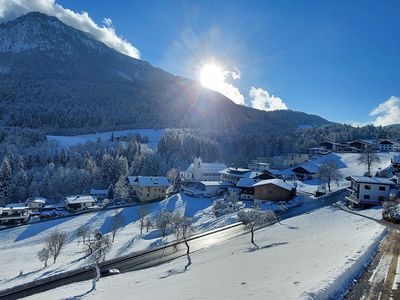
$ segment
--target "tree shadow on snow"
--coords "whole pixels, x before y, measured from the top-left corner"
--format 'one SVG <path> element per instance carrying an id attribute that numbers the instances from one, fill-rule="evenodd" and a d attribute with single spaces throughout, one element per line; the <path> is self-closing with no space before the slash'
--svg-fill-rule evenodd
<path id="1" fill-rule="evenodd" d="M 188 254 L 186 255 L 187 259 L 187 263 L 183 269 L 179 270 L 176 269 L 168 270 L 166 275 L 160 277 L 159 279 L 163 279 L 167 278 L 171 276 L 185 273 L 188 269 L 189 267 L 192 263 L 191 259 L 190 254 Z"/>
<path id="2" fill-rule="evenodd" d="M 45 267 L 41 267 L 41 268 L 31 271 L 27 273 L 23 273 L 23 271 L 22 271 L 17 275 L 11 278 L 5 280 L 9 282 L 14 280 L 17 279 L 25 278 L 26 277 L 37 273 L 43 270 L 44 268 Z"/>
<path id="3" fill-rule="evenodd" d="M 28 238 L 32 237 L 42 232 L 52 228 L 67 221 L 71 220 L 71 218 L 58 218 L 60 219 L 51 220 L 44 222 L 38 223 L 34 223 L 28 226 L 27 227 L 15 240 L 15 242 L 21 241 Z"/>
<path id="4" fill-rule="evenodd" d="M 250 248 L 245 252 L 252 252 L 263 249 L 266 249 L 279 246 L 288 244 L 288 242 L 278 242 L 274 243 L 267 245 L 257 248 Z"/>

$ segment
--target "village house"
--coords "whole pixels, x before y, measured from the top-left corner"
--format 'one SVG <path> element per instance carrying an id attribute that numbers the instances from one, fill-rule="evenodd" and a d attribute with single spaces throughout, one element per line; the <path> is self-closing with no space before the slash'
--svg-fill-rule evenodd
<path id="1" fill-rule="evenodd" d="M 292 169 L 292 171 L 297 179 L 302 181 L 305 180 L 311 180 L 317 175 L 319 171 L 319 167 L 316 165 L 312 163 L 307 163 L 305 164 L 304 164 Z"/>
<path id="2" fill-rule="evenodd" d="M 254 184 L 260 181 L 260 180 L 255 179 L 251 178 L 241 178 L 238 182 L 236 186 L 240 191 L 240 199 L 243 200 L 253 200 L 254 198 Z"/>
<path id="3" fill-rule="evenodd" d="M 252 162 L 248 164 L 248 168 L 254 171 L 258 172 L 262 172 L 270 170 L 270 164 L 266 162 L 264 162 L 252 161 Z"/>
<path id="4" fill-rule="evenodd" d="M 89 195 L 75 195 L 77 196 L 73 196 L 65 197 L 64 200 L 66 210 L 72 212 L 77 212 L 82 211 L 96 207 L 96 199 Z"/>
<path id="5" fill-rule="evenodd" d="M 374 177 L 360 176 L 350 176 L 345 178 L 350 182 L 350 186 L 347 190 L 351 193 L 345 198 L 355 206 L 360 207 L 368 206 L 379 205 L 383 202 L 389 200 L 390 192 L 390 188 L 394 186 L 394 182 L 389 179 L 385 178 Z"/>
<path id="6" fill-rule="evenodd" d="M 41 197 L 31 197 L 33 198 L 28 198 L 26 202 L 26 206 L 30 209 L 29 210 L 35 213 L 40 213 L 45 207 L 46 199 Z"/>
<path id="7" fill-rule="evenodd" d="M 353 150 L 362 152 L 369 151 L 374 151 L 376 150 L 376 146 L 373 141 L 360 140 L 356 140 L 347 143 Z"/>
<path id="8" fill-rule="evenodd" d="M 309 155 L 307 154 L 291 153 L 289 153 L 285 155 L 272 156 L 272 166 L 275 168 L 279 169 L 283 169 L 296 166 L 297 165 L 301 164 L 309 160 Z"/>
<path id="9" fill-rule="evenodd" d="M 326 141 L 324 142 L 323 142 L 319 145 L 322 147 L 333 152 L 342 152 L 346 150 L 347 149 L 347 145 L 339 143 Z"/>
<path id="10" fill-rule="evenodd" d="M 219 181 L 221 177 L 220 171 L 226 168 L 226 165 L 222 163 L 204 163 L 200 157 L 196 157 L 191 165 L 184 171 L 180 172 L 180 175 L 182 179 L 189 182 L 212 181 Z"/>
<path id="11" fill-rule="evenodd" d="M 163 176 L 158 177 L 156 176 L 128 176 L 129 184 L 133 187 L 135 195 L 137 196 L 138 200 L 143 201 L 141 202 L 149 201 L 157 199 L 165 199 L 167 190 L 170 185 L 167 178 Z"/>
<path id="12" fill-rule="evenodd" d="M 259 180 L 276 178 L 275 177 L 271 172 L 271 170 L 260 172 L 254 171 L 250 169 L 246 168 L 242 168 L 230 167 L 220 171 L 221 177 L 222 182 L 226 182 L 236 186 L 240 179 L 243 178 L 250 178 Z"/>
<path id="13" fill-rule="evenodd" d="M 280 179 L 271 179 L 267 180 L 263 180 L 254 184 L 253 183 L 254 191 L 254 204 L 259 204 L 265 201 L 288 201 L 292 199 L 296 194 L 296 187 L 292 184 Z"/>
<path id="14" fill-rule="evenodd" d="M 0 224 L 12 224 L 25 223 L 29 221 L 30 217 L 29 208 L 23 204 L 21 203 L 18 203 L 14 204 L 7 204 L 4 208 L 0 207 Z"/>
<path id="15" fill-rule="evenodd" d="M 314 159 L 319 157 L 323 155 L 327 155 L 327 154 L 331 153 L 331 150 L 327 149 L 324 147 L 311 147 L 313 148 L 309 148 L 309 157 L 310 159 Z"/>
<path id="16" fill-rule="evenodd" d="M 202 195 L 205 197 L 213 197 L 221 193 L 229 187 L 232 185 L 230 184 L 219 181 L 203 181 L 201 182 L 200 183 L 200 190 L 202 191 Z"/>
<path id="17" fill-rule="evenodd" d="M 386 140 L 381 140 L 377 141 L 377 147 L 379 151 L 384 152 L 390 152 L 399 151 L 399 143 L 397 143 L 397 142 L 385 139 Z"/>

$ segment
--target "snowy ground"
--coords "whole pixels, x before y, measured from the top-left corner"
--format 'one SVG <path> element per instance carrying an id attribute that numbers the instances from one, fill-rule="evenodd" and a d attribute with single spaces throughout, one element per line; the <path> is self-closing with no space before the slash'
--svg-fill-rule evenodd
<path id="1" fill-rule="evenodd" d="M 339 186 L 335 183 L 332 184 L 332 190 L 334 190 L 348 186 L 349 182 L 344 179 L 346 177 L 352 175 L 363 175 L 366 171 L 366 166 L 359 163 L 358 159 L 361 155 L 357 153 L 330 153 L 330 154 L 322 156 L 317 159 L 310 160 L 311 163 L 318 165 L 331 160 L 335 161 L 339 167 L 341 172 L 343 175 L 343 179 L 339 182 Z M 384 169 L 390 165 L 392 157 L 399 153 L 377 153 L 380 158 L 380 162 L 372 165 L 371 173 L 374 175 L 379 168 Z M 297 181 L 298 190 L 310 193 L 315 193 L 320 183 L 319 179 L 312 179 L 314 180 Z M 284 174 L 288 174 L 291 173 L 291 168 L 283 171 Z"/>
<path id="2" fill-rule="evenodd" d="M 78 252 L 81 248 L 78 244 L 76 232 L 81 225 L 89 225 L 92 230 L 98 229 L 104 233 L 110 233 L 113 216 L 120 211 L 124 217 L 124 223 L 117 235 L 111 252 L 106 258 L 113 258 L 136 251 L 158 246 L 164 242 L 155 230 L 140 236 L 139 206 L 135 207 L 127 207 L 114 210 L 99 211 L 75 216 L 70 218 L 62 218 L 39 223 L 34 223 L 24 226 L 0 231 L 0 270 L 0 290 L 62 272 L 68 270 L 79 268 L 87 264 L 87 260 L 78 260 L 84 255 Z M 197 232 L 203 232 L 237 222 L 237 217 L 236 213 L 215 218 L 212 208 L 212 204 L 215 199 L 190 197 L 184 194 L 178 194 L 160 202 L 151 204 L 145 205 L 152 217 L 156 216 L 161 210 L 178 211 L 187 216 L 192 217 Z M 45 239 L 51 232 L 64 230 L 69 233 L 69 242 L 56 263 L 45 269 L 42 268 L 42 263 L 37 259 L 36 254 L 42 247 Z M 300 206 L 301 200 L 297 198 L 288 203 L 286 207 Z M 277 209 L 281 207 L 277 204 L 270 203 L 265 205 L 264 209 Z M 247 205 L 252 204 L 248 201 Z"/>
<path id="3" fill-rule="evenodd" d="M 185 273 L 183 269 L 186 264 L 186 258 L 178 259 L 158 267 L 119 275 L 102 279 L 98 282 L 97 289 L 82 298 L 101 299 L 130 299 L 134 294 L 137 299 L 300 299 L 337 299 L 370 260 L 386 231 L 384 227 L 371 220 L 331 207 L 327 207 L 286 220 L 256 232 L 255 240 L 262 248 L 255 251 L 250 243 L 248 235 L 239 237 L 219 245 L 196 252 L 191 255 L 193 263 Z M 91 288 L 90 280 L 62 287 L 41 294 L 33 295 L 31 299 L 57 299 L 83 295 Z"/>
<path id="4" fill-rule="evenodd" d="M 69 147 L 84 143 L 90 141 L 96 141 L 100 138 L 102 140 L 109 140 L 114 133 L 114 137 L 127 136 L 132 136 L 136 134 L 140 134 L 142 136 L 147 136 L 149 140 L 148 146 L 154 149 L 157 145 L 159 141 L 164 134 L 164 129 L 133 129 L 131 130 L 127 130 L 104 132 L 100 133 L 83 135 L 69 136 L 58 136 L 48 135 L 47 138 L 50 141 L 54 141 L 59 142 L 62 147 Z"/>

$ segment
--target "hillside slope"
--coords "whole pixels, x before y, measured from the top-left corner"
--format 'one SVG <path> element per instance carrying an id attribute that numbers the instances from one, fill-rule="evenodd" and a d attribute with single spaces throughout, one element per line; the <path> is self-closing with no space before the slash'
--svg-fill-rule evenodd
<path id="1" fill-rule="evenodd" d="M 127 128 L 154 128 L 181 127 L 215 129 L 238 129 L 255 132 L 259 130 L 290 130 L 301 125 L 319 126 L 330 122 L 320 117 L 299 112 L 289 111 L 265 112 L 237 105 L 221 94 L 201 87 L 198 83 L 191 80 L 175 76 L 151 65 L 147 62 L 126 56 L 108 47 L 88 34 L 66 25 L 56 18 L 34 12 L 0 25 L 0 112 L 0 126 L 20 126 L 46 129 L 50 132 L 88 132 L 94 130 L 111 130 Z"/>

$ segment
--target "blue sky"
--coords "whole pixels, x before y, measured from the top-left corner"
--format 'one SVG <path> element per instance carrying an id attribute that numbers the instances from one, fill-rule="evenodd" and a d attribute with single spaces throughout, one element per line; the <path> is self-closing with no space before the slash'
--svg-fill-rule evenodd
<path id="1" fill-rule="evenodd" d="M 376 123 L 386 124 L 400 122 L 400 58 L 400 24 L 398 15 L 400 8 L 400 1 L 225 1 L 221 0 L 207 1 L 166 1 L 127 1 L 60 0 L 56 3 L 79 13 L 86 11 L 93 20 L 102 27 L 104 17 L 112 19 L 112 26 L 118 35 L 124 37 L 140 51 L 141 58 L 174 74 L 192 78 L 198 80 L 200 66 L 211 61 L 217 62 L 224 70 L 240 73 L 240 79 L 226 78 L 227 85 L 242 95 L 244 104 L 250 106 L 256 98 L 266 105 L 265 99 L 273 101 L 278 99 L 290 109 L 317 114 L 333 121 L 343 122 Z M 375 115 L 370 114 L 375 108 Z M 248 94 L 253 87 L 253 93 Z"/>

